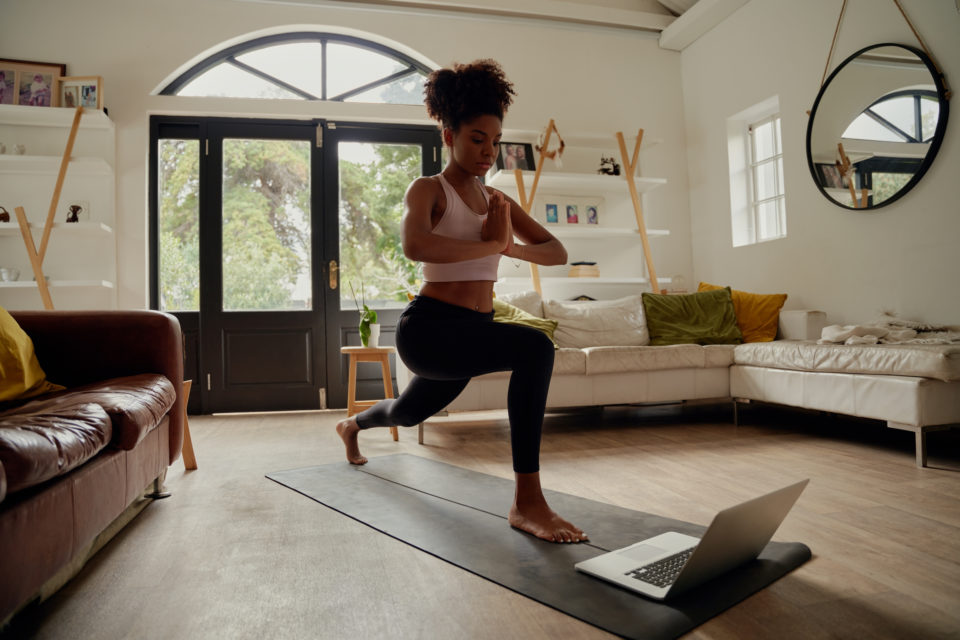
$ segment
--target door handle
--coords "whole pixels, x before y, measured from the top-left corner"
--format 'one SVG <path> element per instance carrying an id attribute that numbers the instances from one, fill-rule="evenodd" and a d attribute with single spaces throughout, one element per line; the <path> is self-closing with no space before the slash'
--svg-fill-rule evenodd
<path id="1" fill-rule="evenodd" d="M 338 272 L 339 268 L 336 260 L 330 260 L 328 267 L 329 286 L 331 290 L 336 290 L 338 285 Z"/>

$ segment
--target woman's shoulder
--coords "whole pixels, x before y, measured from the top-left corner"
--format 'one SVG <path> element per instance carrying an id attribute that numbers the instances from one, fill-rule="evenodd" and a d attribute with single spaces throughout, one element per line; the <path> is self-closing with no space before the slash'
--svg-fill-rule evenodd
<path id="1" fill-rule="evenodd" d="M 444 207 L 446 200 L 443 188 L 438 175 L 434 176 L 422 176 L 414 180 L 407 189 L 406 198 L 408 204 L 412 204 L 416 203 L 421 205 L 425 204 L 429 206 L 431 210 Z"/>

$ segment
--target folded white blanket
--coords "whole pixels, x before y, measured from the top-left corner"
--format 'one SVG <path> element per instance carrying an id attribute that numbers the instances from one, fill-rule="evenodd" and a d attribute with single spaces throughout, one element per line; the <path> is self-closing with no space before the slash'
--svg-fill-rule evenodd
<path id="1" fill-rule="evenodd" d="M 888 316 L 874 324 L 866 325 L 830 325 L 823 328 L 818 344 L 834 344 L 841 343 L 850 345 L 861 344 L 947 344 L 960 343 L 960 332 L 943 327 L 911 322 Z M 910 328 L 911 325 L 918 328 Z"/>

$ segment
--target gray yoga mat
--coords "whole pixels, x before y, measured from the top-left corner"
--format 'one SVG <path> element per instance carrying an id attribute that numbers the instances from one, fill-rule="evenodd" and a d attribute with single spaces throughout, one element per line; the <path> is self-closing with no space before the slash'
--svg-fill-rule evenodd
<path id="1" fill-rule="evenodd" d="M 700 536 L 705 527 L 556 492 L 544 491 L 549 503 L 558 513 L 587 530 L 591 539 L 587 544 L 552 544 L 511 528 L 505 519 L 514 493 L 514 482 L 408 454 L 371 458 L 367 465 L 356 467 L 345 462 L 271 473 L 267 477 L 379 531 L 477 575 L 607 631 L 628 638 L 676 638 L 787 574 L 812 557 L 808 547 L 800 543 L 770 543 L 756 560 L 665 603 L 656 602 L 574 570 L 574 563 L 670 530 Z"/>

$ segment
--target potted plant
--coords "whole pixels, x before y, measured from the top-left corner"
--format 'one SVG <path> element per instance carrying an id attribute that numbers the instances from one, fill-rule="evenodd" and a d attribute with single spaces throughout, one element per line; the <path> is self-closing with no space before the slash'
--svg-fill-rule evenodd
<path id="1" fill-rule="evenodd" d="M 362 346 L 366 347 L 370 346 L 374 347 L 378 346 L 380 327 L 378 323 L 378 317 L 377 312 L 366 305 L 364 297 L 364 288 L 361 282 L 361 300 L 358 304 L 356 300 L 356 294 L 351 282 L 351 290 L 354 296 L 355 303 L 360 314 L 359 330 Z M 359 306 L 362 304 L 362 312 Z"/>

